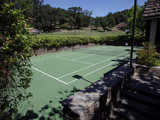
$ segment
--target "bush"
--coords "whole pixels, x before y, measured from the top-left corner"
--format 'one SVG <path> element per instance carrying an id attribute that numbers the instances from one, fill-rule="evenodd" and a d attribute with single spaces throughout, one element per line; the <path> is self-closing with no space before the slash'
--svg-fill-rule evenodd
<path id="1" fill-rule="evenodd" d="M 160 66 L 160 55 L 156 50 L 155 46 L 150 43 L 144 43 L 143 46 L 144 44 L 144 48 L 141 50 L 137 51 L 137 55 L 138 63 L 141 64 L 146 65 L 150 67 L 155 66 Z"/>
<path id="2" fill-rule="evenodd" d="M 29 59 L 31 55 L 31 47 L 30 38 L 23 34 L 26 32 L 25 28 L 26 24 L 22 11 L 16 9 L 12 9 L 14 8 L 14 4 L 13 3 L 7 4 L 3 3 L 5 4 L 0 4 L 0 56 L 0 119 L 6 120 L 8 118 L 6 117 L 11 117 L 13 112 L 14 114 L 17 110 L 17 106 L 20 101 L 22 101 L 29 96 L 30 96 L 30 94 L 26 94 L 25 89 L 29 87 L 30 80 L 31 80 L 30 59 Z M 4 113 L 8 112 L 9 111 L 10 111 L 8 115 L 3 118 Z"/>
<path id="3" fill-rule="evenodd" d="M 130 39 L 131 37 L 127 35 L 107 35 L 101 36 L 95 35 L 97 36 L 78 35 L 38 35 L 37 37 L 33 36 L 33 39 L 32 46 L 34 50 L 41 48 L 45 48 L 50 49 L 54 48 L 56 49 L 67 46 L 68 47 L 74 46 L 77 45 L 86 45 L 90 43 L 99 44 L 114 45 L 121 46 L 125 45 L 126 41 L 128 43 L 130 43 Z M 136 35 L 135 41 L 139 41 L 134 45 L 141 45 L 142 43 L 143 42 L 139 40 L 142 39 L 144 39 L 137 36 Z"/>

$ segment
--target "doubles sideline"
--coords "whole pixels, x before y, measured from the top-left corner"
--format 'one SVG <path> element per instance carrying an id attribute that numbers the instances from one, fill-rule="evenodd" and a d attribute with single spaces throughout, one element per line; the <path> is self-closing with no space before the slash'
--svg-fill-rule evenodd
<path id="1" fill-rule="evenodd" d="M 52 78 L 59 82 L 68 86 L 69 86 L 69 84 L 61 80 L 60 79 L 53 76 L 45 72 L 44 72 L 37 68 L 33 66 L 32 65 L 32 69 L 34 69 L 34 70 L 43 74 L 47 76 L 48 77 Z"/>
<path id="2" fill-rule="evenodd" d="M 97 69 L 86 74 L 83 76 L 85 77 L 92 74 L 105 68 L 109 66 L 114 65 L 113 61 L 112 63 L 106 65 Z M 77 81 L 79 79 L 75 79 L 69 82 L 67 83 L 70 84 Z"/>
<path id="3" fill-rule="evenodd" d="M 59 79 L 73 74 L 84 70 L 88 69 L 92 67 L 100 64 L 108 61 L 121 56 L 126 54 L 127 53 L 123 54 L 125 53 L 121 54 L 117 56 L 112 57 L 108 59 L 102 61 L 95 64 L 90 65 L 84 68 L 82 68 L 78 70 L 74 71 L 70 73 L 65 74 L 57 78 L 59 78 Z"/>
<path id="4" fill-rule="evenodd" d="M 32 69 L 34 69 L 34 70 L 43 74 L 46 75 L 46 76 L 56 80 L 57 81 L 65 85 L 70 86 L 69 84 L 74 83 L 72 82 L 78 81 L 76 79 L 67 83 L 62 80 L 59 79 L 75 73 L 89 68 L 94 66 L 105 62 L 110 60 L 111 59 L 115 58 L 116 57 L 122 56 L 122 54 L 117 56 L 111 57 L 111 58 L 100 62 L 95 64 L 93 64 L 89 66 L 78 70 L 73 72 L 69 73 L 57 78 L 58 77 L 54 77 L 54 76 L 39 69 L 33 66 L 32 65 Z M 87 76 L 92 74 L 104 68 L 113 64 L 114 63 L 109 63 L 111 64 L 108 64 L 100 68 L 86 74 L 83 76 Z"/>
<path id="5" fill-rule="evenodd" d="M 92 74 L 96 72 L 109 66 L 113 65 L 113 63 L 109 63 L 111 64 L 108 64 L 100 68 L 95 70 L 95 71 L 90 72 L 84 75 L 84 77 L 85 77 Z M 69 82 L 67 83 L 70 84 L 77 81 L 79 79 L 75 79 Z"/>

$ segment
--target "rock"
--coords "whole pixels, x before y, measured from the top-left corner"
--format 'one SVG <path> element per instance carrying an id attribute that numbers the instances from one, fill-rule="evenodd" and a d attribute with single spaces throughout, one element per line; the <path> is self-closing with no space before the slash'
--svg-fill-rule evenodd
<path id="1" fill-rule="evenodd" d="M 156 76 L 160 78 L 160 66 L 156 66 L 151 68 L 150 67 L 149 72 L 154 74 Z"/>

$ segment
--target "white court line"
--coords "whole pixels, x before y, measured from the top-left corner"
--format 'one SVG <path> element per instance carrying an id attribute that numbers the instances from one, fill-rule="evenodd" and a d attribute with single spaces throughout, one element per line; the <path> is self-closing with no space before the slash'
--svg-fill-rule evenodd
<path id="1" fill-rule="evenodd" d="M 85 77 L 94 73 L 100 70 L 105 68 L 106 67 L 113 65 L 115 64 L 111 63 L 109 64 L 108 64 L 100 68 L 95 70 L 95 71 L 90 72 L 84 75 L 84 77 Z M 75 79 L 69 82 L 67 83 L 70 84 L 77 81 L 79 79 Z"/>
<path id="2" fill-rule="evenodd" d="M 109 64 L 108 64 L 100 68 L 95 70 L 95 71 L 90 72 L 84 75 L 84 77 L 85 77 L 94 73 L 100 70 L 105 68 L 106 67 L 113 65 L 113 63 Z M 69 84 L 77 81 L 79 79 L 76 79 L 74 80 L 67 83 Z"/>
<path id="3" fill-rule="evenodd" d="M 113 65 L 113 63 L 109 63 L 111 64 L 108 64 L 102 67 L 88 73 L 83 76 L 85 77 L 94 73 L 106 67 Z"/>
<path id="4" fill-rule="evenodd" d="M 33 69 L 51 78 L 55 79 L 55 80 L 68 86 L 69 86 L 69 84 L 61 80 L 60 79 L 53 76 L 45 72 L 44 72 L 37 68 L 32 66 L 32 70 Z"/>
<path id="5" fill-rule="evenodd" d="M 91 65 L 92 63 L 82 61 L 84 62 L 81 61 L 78 61 L 73 59 L 69 59 L 58 56 L 54 56 L 56 57 L 60 59 L 61 59 L 74 62 L 85 64 Z"/>
<path id="6" fill-rule="evenodd" d="M 84 77 L 94 73 L 100 70 L 113 64 L 114 63 L 109 63 L 111 64 L 107 64 L 107 65 L 102 67 L 102 68 L 97 69 L 94 71 L 88 73 L 84 75 Z"/>
<path id="7" fill-rule="evenodd" d="M 59 79 L 67 76 L 71 75 L 80 71 L 82 71 L 89 68 L 97 65 L 105 62 L 113 59 L 113 58 L 117 58 L 118 57 L 126 54 L 127 53 L 123 54 L 125 53 L 121 54 L 117 56 L 115 56 L 100 62 L 95 64 L 93 64 L 84 68 L 78 70 L 73 72 L 69 73 L 66 74 L 61 76 L 60 78 L 59 76 Z"/>

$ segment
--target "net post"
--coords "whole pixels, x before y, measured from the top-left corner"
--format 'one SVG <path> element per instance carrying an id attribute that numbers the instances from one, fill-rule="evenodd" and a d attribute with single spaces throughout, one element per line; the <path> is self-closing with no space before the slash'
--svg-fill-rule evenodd
<path id="1" fill-rule="evenodd" d="M 133 15 L 134 19 L 133 17 L 132 31 L 131 45 L 130 59 L 130 68 L 133 73 L 133 54 L 134 46 L 135 34 L 135 30 L 136 16 L 137 4 L 137 0 L 134 0 L 134 17 Z"/>

